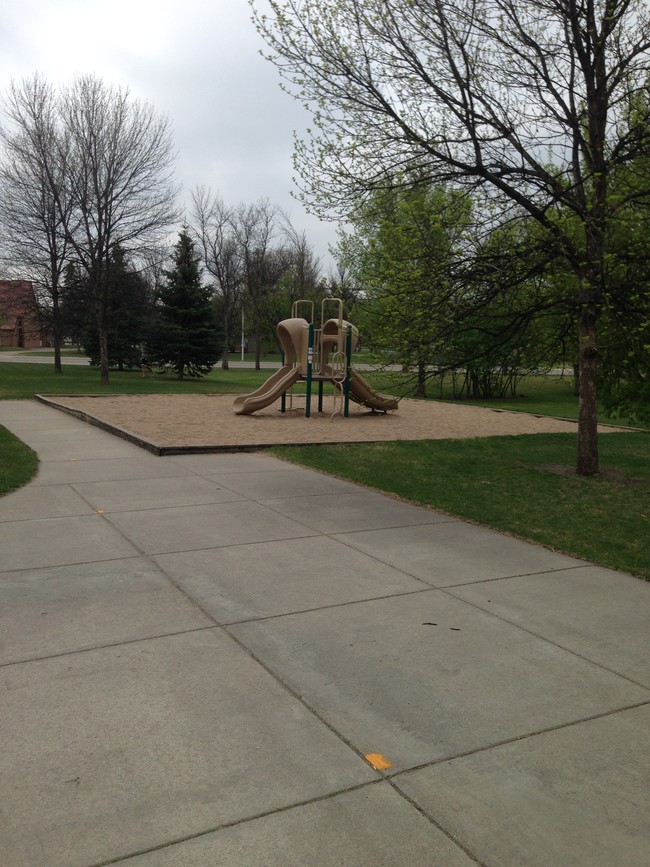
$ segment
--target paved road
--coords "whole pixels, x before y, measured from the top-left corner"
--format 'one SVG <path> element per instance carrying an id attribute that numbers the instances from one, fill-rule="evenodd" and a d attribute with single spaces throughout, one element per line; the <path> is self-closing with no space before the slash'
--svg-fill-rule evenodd
<path id="1" fill-rule="evenodd" d="M 5 351 L 0 354 L 0 361 L 23 363 L 54 364 L 51 356 L 26 355 L 19 351 L 14 352 Z M 85 357 L 65 356 L 62 360 L 63 364 L 87 366 L 89 362 Z M 570 368 L 554 368 L 550 370 L 540 372 L 547 375 L 570 377 L 574 374 Z M 255 369 L 254 361 L 246 361 L 230 360 L 230 367 L 234 369 Z M 261 361 L 261 369 L 271 370 L 280 368 L 280 361 Z M 355 363 L 354 366 L 357 370 L 366 371 L 376 370 L 378 366 L 373 364 Z M 401 367 L 397 365 L 380 366 L 382 370 L 400 371 Z"/>
<path id="2" fill-rule="evenodd" d="M 15 352 L 7 350 L 0 353 L 0 362 L 16 363 L 47 364 L 53 366 L 53 358 L 50 354 L 36 355 L 28 355 L 19 350 Z M 61 363 L 65 365 L 82 366 L 88 366 L 89 362 L 88 358 L 80 356 L 64 356 Z M 231 368 L 254 369 L 255 365 L 253 361 L 230 361 Z M 266 362 L 262 360 L 261 365 L 261 369 L 277 369 L 281 364 L 277 361 Z"/>
<path id="3" fill-rule="evenodd" d="M 53 366 L 53 358 L 50 354 L 36 355 L 28 355 L 19 350 L 15 351 L 5 350 L 0 353 L 0 362 L 15 363 L 46 364 Z M 89 362 L 86 357 L 66 356 L 62 359 L 62 363 L 66 365 L 87 366 Z"/>
<path id="4" fill-rule="evenodd" d="M 0 863 L 5 867 L 85 867 L 114 864 L 132 867 L 245 867 L 250 865 L 444 867 L 529 865 L 543 867 L 639 867 L 650 864 L 650 584 L 259 454 L 153 456 L 98 429 L 32 401 L 0 401 L 0 422 L 38 451 L 41 471 L 29 486 L 0 500 Z"/>

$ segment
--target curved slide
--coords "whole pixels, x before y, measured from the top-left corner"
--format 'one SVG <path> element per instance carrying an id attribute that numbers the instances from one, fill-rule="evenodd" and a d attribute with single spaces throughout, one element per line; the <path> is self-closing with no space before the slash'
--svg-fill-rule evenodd
<path id="1" fill-rule="evenodd" d="M 377 393 L 355 369 L 351 367 L 350 374 L 350 398 L 355 402 L 361 405 L 376 411 L 386 412 L 398 409 L 399 399 L 393 396 L 384 395 Z"/>
<path id="2" fill-rule="evenodd" d="M 250 394 L 238 396 L 233 403 L 233 411 L 237 414 L 250 414 L 271 404 L 300 379 L 300 369 L 291 365 L 284 365 L 259 388 Z"/>

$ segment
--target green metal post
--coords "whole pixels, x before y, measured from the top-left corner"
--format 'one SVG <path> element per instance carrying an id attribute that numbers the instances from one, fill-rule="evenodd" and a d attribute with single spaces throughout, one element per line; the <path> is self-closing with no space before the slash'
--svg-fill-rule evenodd
<path id="1" fill-rule="evenodd" d="M 305 415 L 308 419 L 311 413 L 311 401 L 312 379 L 313 352 L 314 330 L 313 322 L 309 324 L 308 345 L 307 367 L 306 386 L 306 410 Z"/>
<path id="2" fill-rule="evenodd" d="M 286 413 L 286 391 L 282 393 L 281 400 L 281 413 Z M 281 352 L 281 365 L 284 366 L 285 357 L 284 352 Z"/>
<path id="3" fill-rule="evenodd" d="M 350 379 L 351 375 L 352 336 L 352 331 L 350 326 L 348 325 L 346 339 L 346 372 L 344 388 L 344 417 L 349 418 Z"/>

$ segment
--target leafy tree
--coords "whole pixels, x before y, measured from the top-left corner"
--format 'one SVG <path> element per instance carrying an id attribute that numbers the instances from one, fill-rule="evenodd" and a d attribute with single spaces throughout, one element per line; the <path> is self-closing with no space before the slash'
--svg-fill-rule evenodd
<path id="1" fill-rule="evenodd" d="M 175 371 L 177 379 L 182 380 L 187 376 L 200 377 L 209 372 L 220 358 L 222 343 L 209 289 L 202 286 L 200 270 L 193 240 L 185 227 L 179 234 L 179 239 L 174 248 L 173 267 L 166 274 L 166 284 L 159 290 L 157 314 L 147 344 L 149 360 L 161 366 L 168 365 Z"/>
<path id="2" fill-rule="evenodd" d="M 356 232 L 341 242 L 339 256 L 351 266 L 357 282 L 363 286 L 365 295 L 365 327 L 372 345 L 383 353 L 388 363 L 398 363 L 407 368 L 414 367 L 417 372 L 416 396 L 424 397 L 430 365 L 446 350 L 455 297 L 460 289 L 454 279 L 454 268 L 470 218 L 470 208 L 468 200 L 443 189 L 421 186 L 406 190 L 377 193 L 353 220 Z"/>
<path id="3" fill-rule="evenodd" d="M 650 17 L 646 4 L 635 0 L 360 0 L 269 0 L 271 13 L 255 16 L 260 30 L 273 51 L 272 57 L 298 98 L 313 107 L 314 121 L 310 140 L 297 143 L 297 163 L 305 197 L 314 209 L 336 209 L 345 216 L 355 200 L 410 176 L 471 188 L 486 221 L 497 208 L 501 224 L 515 209 L 538 222 L 574 277 L 571 304 L 578 337 L 581 391 L 576 472 L 590 476 L 598 471 L 597 420 L 598 325 L 606 302 L 606 259 L 608 227 L 626 201 L 648 194 L 648 187 L 610 195 L 612 179 L 629 163 L 650 149 L 648 106 L 638 102 L 649 81 Z"/>
<path id="4" fill-rule="evenodd" d="M 93 326 L 92 312 L 89 305 L 87 291 L 85 275 L 78 266 L 71 262 L 66 265 L 62 279 L 60 313 L 62 336 L 73 342 L 80 350 Z"/>
<path id="5" fill-rule="evenodd" d="M 139 364 L 142 353 L 142 347 L 146 340 L 154 308 L 154 292 L 146 275 L 127 264 L 122 249 L 118 247 L 113 250 L 107 276 L 109 315 L 108 341 L 110 366 L 121 369 Z M 88 275 L 77 266 L 69 264 L 65 271 L 62 290 L 61 318 L 63 333 L 81 347 L 94 365 L 98 365 L 100 361 L 99 344 L 94 321 L 94 313 L 88 289 Z"/>
<path id="6" fill-rule="evenodd" d="M 601 390 L 604 406 L 612 416 L 622 416 L 646 425 L 650 420 L 650 250 L 648 244 L 650 237 L 650 208 L 646 204 L 627 207 L 613 226 L 610 238 L 608 261 L 608 301 L 603 317 L 601 345 L 602 358 L 601 371 Z"/>
<path id="7" fill-rule="evenodd" d="M 425 186 L 374 194 L 370 202 L 353 219 L 355 234 L 345 237 L 338 251 L 353 266 L 355 278 L 365 287 L 364 330 L 386 361 L 416 370 L 416 395 L 425 396 L 427 379 L 451 374 L 455 395 L 478 398 L 513 394 L 522 375 L 554 357 L 563 314 L 548 284 L 548 248 L 541 247 L 531 220 L 523 220 L 483 231 L 473 224 L 470 201 L 459 193 Z"/>
<path id="8" fill-rule="evenodd" d="M 519 380 L 530 371 L 552 367 L 565 360 L 574 322 L 572 305 L 566 303 L 566 270 L 561 256 L 548 242 L 547 236 L 530 217 L 523 214 L 522 218 L 474 234 L 474 245 L 458 278 L 463 287 L 456 308 L 450 345 L 450 357 L 463 372 L 454 376 L 454 389 L 460 381 L 460 390 L 475 398 L 514 395 Z"/>
<path id="9" fill-rule="evenodd" d="M 142 348 L 146 340 L 154 305 L 153 293 L 145 277 L 126 263 L 123 250 L 119 247 L 113 249 L 107 274 L 108 302 L 108 326 L 107 335 L 109 351 L 109 364 L 121 370 L 125 368 L 139 365 L 142 354 Z M 91 364 L 98 365 L 100 361 L 100 347 L 97 333 L 92 321 L 87 323 L 84 332 L 84 350 L 91 360 Z"/>

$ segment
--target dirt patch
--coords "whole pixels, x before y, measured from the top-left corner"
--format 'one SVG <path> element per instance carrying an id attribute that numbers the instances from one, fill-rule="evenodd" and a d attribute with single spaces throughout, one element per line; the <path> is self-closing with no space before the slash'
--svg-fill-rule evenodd
<path id="1" fill-rule="evenodd" d="M 232 408 L 235 395 L 139 395 L 135 396 L 57 396 L 41 398 L 53 406 L 71 411 L 92 422 L 139 441 L 141 445 L 159 453 L 188 449 L 199 451 L 260 448 L 271 445 L 464 438 L 555 432 L 576 432 L 576 422 L 472 406 L 402 399 L 397 412 L 375 414 L 354 404 L 350 410 L 350 417 L 331 416 L 331 398 L 323 408 L 330 411 L 304 416 L 304 401 L 294 400 L 293 409 L 282 414 L 277 403 L 251 415 L 234 415 Z M 601 430 L 619 430 L 603 426 Z"/>

